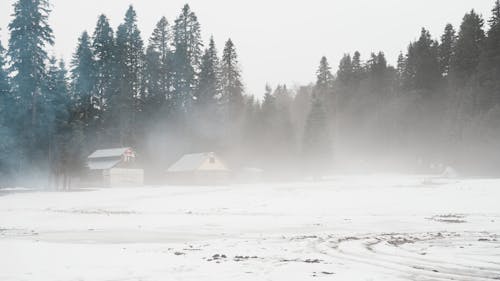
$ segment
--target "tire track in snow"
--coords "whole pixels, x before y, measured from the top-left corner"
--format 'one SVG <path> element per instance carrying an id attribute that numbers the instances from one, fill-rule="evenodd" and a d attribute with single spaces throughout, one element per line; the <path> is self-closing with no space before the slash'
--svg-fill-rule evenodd
<path id="1" fill-rule="evenodd" d="M 387 271 L 390 273 L 398 272 L 402 275 L 407 276 L 409 280 L 444 280 L 475 281 L 500 280 L 500 267 L 492 267 L 474 266 L 462 263 L 451 262 L 429 257 L 415 256 L 411 256 L 412 252 L 403 249 L 399 246 L 409 243 L 427 243 L 442 239 L 448 243 L 451 237 L 437 235 L 430 237 L 420 234 L 423 239 L 418 238 L 419 234 L 405 235 L 398 235 L 397 242 L 399 238 L 404 239 L 396 243 L 392 240 L 388 240 L 388 237 L 394 237 L 394 234 L 384 235 L 360 236 L 336 239 L 335 238 L 319 239 L 312 243 L 312 247 L 319 252 L 341 262 L 346 261 L 352 263 L 351 267 L 355 268 L 355 264 L 361 264 L 373 266 L 378 270 Z M 470 243 L 478 243 L 477 236 L 466 237 Z M 383 245 L 382 249 L 379 248 Z"/>

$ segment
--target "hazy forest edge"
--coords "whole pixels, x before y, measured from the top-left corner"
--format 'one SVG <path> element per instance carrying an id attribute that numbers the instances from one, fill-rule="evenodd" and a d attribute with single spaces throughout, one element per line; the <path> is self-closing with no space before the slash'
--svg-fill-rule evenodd
<path id="1" fill-rule="evenodd" d="M 7 28 L 10 36 L 6 45 L 0 44 L 0 186 L 27 185 L 49 186 L 57 178 L 77 178 L 87 173 L 86 157 L 97 148 L 132 147 L 137 151 L 139 161 L 151 178 L 162 173 L 180 154 L 215 150 L 233 167 L 259 167 L 274 178 L 318 176 L 339 172 L 431 172 L 434 166 L 452 166 L 465 175 L 499 176 L 500 152 L 500 0 L 495 1 L 490 15 L 484 17 L 473 10 L 466 13 L 460 26 L 446 25 L 440 37 L 434 37 L 424 27 L 415 38 L 399 56 L 395 66 L 389 65 L 382 50 L 363 56 L 358 51 L 343 56 L 335 73 L 325 57 L 320 58 L 316 82 L 291 89 L 285 85 L 263 87 L 264 96 L 260 100 L 245 92 L 244 79 L 238 59 L 237 42 L 227 39 L 220 51 L 213 39 L 203 43 L 201 26 L 194 11 L 186 4 L 173 22 L 162 17 L 146 41 L 137 26 L 138 17 L 133 7 L 128 7 L 122 22 L 115 31 L 104 14 L 99 16 L 94 30 L 82 32 L 69 63 L 49 56 L 47 50 L 56 40 L 48 21 L 51 12 L 49 0 L 19 0 L 14 3 L 11 21 Z"/>

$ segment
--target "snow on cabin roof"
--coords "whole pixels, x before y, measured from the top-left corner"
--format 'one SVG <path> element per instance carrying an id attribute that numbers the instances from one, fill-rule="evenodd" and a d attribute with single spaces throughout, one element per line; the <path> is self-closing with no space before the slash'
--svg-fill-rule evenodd
<path id="1" fill-rule="evenodd" d="M 213 156 L 216 160 L 217 158 L 214 152 L 207 152 L 205 153 L 187 154 L 183 156 L 176 162 L 166 171 L 171 172 L 181 172 L 192 171 L 200 169 L 204 163 L 208 160 L 208 157 Z M 224 167 L 218 167 L 217 170 L 228 170 Z"/>
<path id="2" fill-rule="evenodd" d="M 168 169 L 169 172 L 173 172 L 190 171 L 198 169 L 206 159 L 207 153 L 199 153 L 195 154 L 187 154 L 183 156 Z"/>
<path id="3" fill-rule="evenodd" d="M 105 149 L 97 150 L 94 152 L 89 156 L 88 157 L 89 159 L 96 158 L 118 157 L 121 157 L 126 151 L 130 149 L 129 147 L 124 147 L 126 148 L 121 148 Z"/>
<path id="4" fill-rule="evenodd" d="M 107 170 L 112 168 L 119 164 L 121 161 L 121 159 L 109 159 L 111 160 L 103 159 L 93 159 L 88 162 L 88 166 L 90 170 Z"/>

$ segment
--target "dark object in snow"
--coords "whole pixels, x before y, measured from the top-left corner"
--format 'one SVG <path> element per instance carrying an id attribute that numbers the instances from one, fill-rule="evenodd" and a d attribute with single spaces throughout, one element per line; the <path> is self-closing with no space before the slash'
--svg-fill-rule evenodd
<path id="1" fill-rule="evenodd" d="M 242 256 L 238 255 L 234 257 L 233 260 L 237 262 L 238 262 L 251 259 L 256 259 L 259 257 L 255 256 Z"/>
<path id="2" fill-rule="evenodd" d="M 222 259 L 226 259 L 228 257 L 224 254 L 214 254 L 211 259 L 206 260 L 209 261 L 217 261 Z"/>

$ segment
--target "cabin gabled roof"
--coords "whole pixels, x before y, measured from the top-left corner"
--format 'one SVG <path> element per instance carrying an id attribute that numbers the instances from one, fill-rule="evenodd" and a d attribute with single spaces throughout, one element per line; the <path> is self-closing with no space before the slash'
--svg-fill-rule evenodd
<path id="1" fill-rule="evenodd" d="M 89 159 L 104 158 L 120 157 L 128 150 L 132 148 L 126 147 L 122 148 L 104 149 L 94 151 L 91 155 L 88 156 Z"/>
<path id="2" fill-rule="evenodd" d="M 171 172 L 186 172 L 199 170 L 203 169 L 204 170 L 215 170 L 226 171 L 228 170 L 222 162 L 218 158 L 215 153 L 211 152 L 207 152 L 205 153 L 187 154 L 183 156 L 176 162 L 166 171 Z M 219 164 L 212 169 L 204 168 L 205 164 L 209 161 L 210 157 L 214 157 L 214 160 Z"/>

